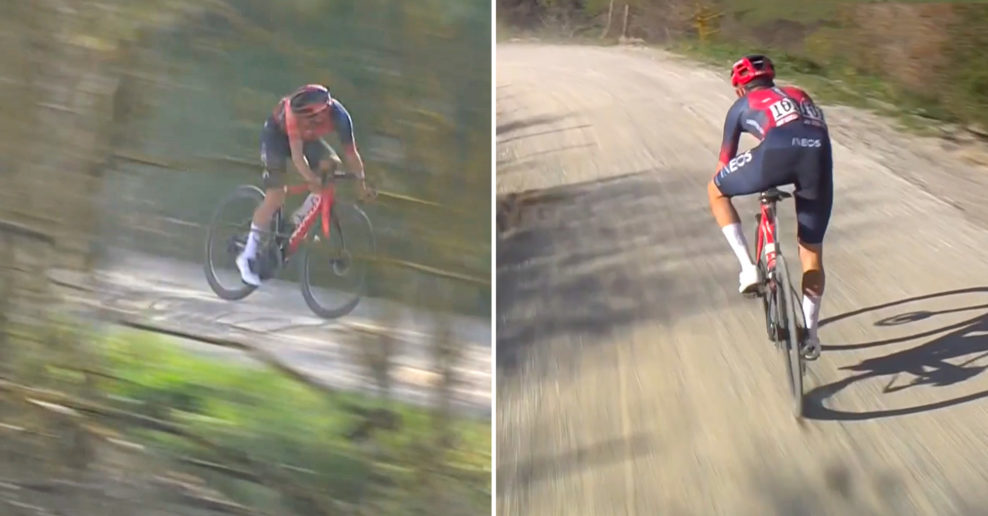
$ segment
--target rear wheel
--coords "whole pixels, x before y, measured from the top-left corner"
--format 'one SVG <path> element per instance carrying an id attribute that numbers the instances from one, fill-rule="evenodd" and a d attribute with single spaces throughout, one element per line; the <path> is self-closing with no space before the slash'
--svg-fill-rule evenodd
<path id="1" fill-rule="evenodd" d="M 323 318 L 337 318 L 349 314 L 358 304 L 366 289 L 367 272 L 376 247 L 372 224 L 367 216 L 357 205 L 337 203 L 332 206 L 330 236 L 327 242 L 317 224 L 314 235 L 303 249 L 300 264 L 300 279 L 302 295 L 312 311 Z"/>
<path id="2" fill-rule="evenodd" d="M 784 338 L 782 342 L 786 357 L 786 368 L 789 375 L 789 383 L 793 404 L 793 413 L 795 417 L 801 418 L 803 414 L 803 375 L 804 369 L 797 315 L 792 294 L 792 289 L 785 260 L 781 254 L 777 254 L 775 268 L 775 289 L 779 318 L 777 320 Z"/>
<path id="3" fill-rule="evenodd" d="M 217 206 L 207 231 L 205 246 L 204 272 L 208 283 L 218 297 L 228 300 L 237 300 L 245 298 L 255 290 L 253 286 L 243 283 L 235 263 L 236 258 L 245 246 L 254 212 L 264 199 L 264 193 L 259 188 L 249 185 L 243 185 L 238 187 Z"/>

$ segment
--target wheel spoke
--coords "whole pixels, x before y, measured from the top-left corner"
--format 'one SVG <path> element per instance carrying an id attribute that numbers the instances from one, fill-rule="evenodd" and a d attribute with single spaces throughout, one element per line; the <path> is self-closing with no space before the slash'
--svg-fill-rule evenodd
<path id="1" fill-rule="evenodd" d="M 254 210 L 263 200 L 264 196 L 262 191 L 256 187 L 244 185 L 239 187 L 217 206 L 207 231 L 205 246 L 205 257 L 204 270 L 207 281 L 214 292 L 223 299 L 232 300 L 242 299 L 251 293 L 255 288 L 243 283 L 234 262 L 236 257 L 244 248 Z M 245 215 L 234 216 L 238 207 L 247 209 Z"/>
<path id="2" fill-rule="evenodd" d="M 354 309 L 365 291 L 369 260 L 365 259 L 376 252 L 372 225 L 362 210 L 352 205 L 335 205 L 333 211 L 330 238 L 307 242 L 300 265 L 302 295 L 312 311 L 323 317 L 333 318 L 345 315 Z"/>

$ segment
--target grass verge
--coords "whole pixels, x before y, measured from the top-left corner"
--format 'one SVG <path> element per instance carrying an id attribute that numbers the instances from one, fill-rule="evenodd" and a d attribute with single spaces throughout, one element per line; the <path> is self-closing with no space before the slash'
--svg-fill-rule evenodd
<path id="1" fill-rule="evenodd" d="M 930 125 L 930 121 L 940 124 L 953 124 L 958 120 L 939 105 L 917 95 L 899 90 L 885 80 L 877 76 L 859 73 L 849 65 L 834 64 L 825 68 L 805 59 L 770 48 L 722 42 L 701 43 L 695 40 L 681 40 L 663 47 L 670 51 L 728 71 L 731 64 L 740 55 L 751 53 L 764 53 L 771 56 L 776 64 L 780 82 L 796 84 L 806 89 L 818 102 L 836 104 L 866 109 L 896 120 L 904 128 L 918 134 L 930 135 L 939 134 L 938 130 Z"/>
<path id="2" fill-rule="evenodd" d="M 191 433 L 249 454 L 254 461 L 291 468 L 298 483 L 338 501 L 362 507 L 372 503 L 376 514 L 408 514 L 416 506 L 426 513 L 438 503 L 462 507 L 446 514 L 482 513 L 490 510 L 491 436 L 489 421 L 442 419 L 428 410 L 353 394 L 326 395 L 272 371 L 216 357 L 206 357 L 164 338 L 140 332 L 128 331 L 111 335 L 103 346 L 107 376 L 100 390 L 142 414 L 178 423 Z M 225 493 L 244 505 L 270 509 L 278 508 L 274 494 L 239 481 L 217 477 L 212 479 Z M 165 451 L 171 457 L 202 456 L 202 449 L 184 439 L 153 431 L 134 430 L 131 437 L 141 443 Z M 441 485 L 443 495 L 437 498 L 434 486 Z"/>
<path id="3" fill-rule="evenodd" d="M 780 70 L 781 81 L 803 85 L 821 102 L 868 109 L 898 121 L 905 130 L 926 135 L 963 132 L 985 136 L 988 132 L 988 36 L 988 4 L 924 4 L 920 2 L 870 6 L 868 1 L 837 2 L 829 0 L 798 6 L 784 5 L 778 0 L 717 0 L 707 4 L 722 16 L 710 22 L 715 31 L 710 41 L 697 41 L 690 21 L 647 0 L 634 5 L 629 35 L 642 34 L 649 43 L 725 70 L 739 55 L 756 52 L 772 55 Z M 604 40 L 594 37 L 600 32 L 599 4 L 584 3 L 582 9 L 536 9 L 543 19 L 541 26 L 522 30 L 499 22 L 498 35 L 501 40 L 514 36 L 534 36 L 552 43 L 570 39 L 569 43 L 607 45 L 615 43 L 614 37 Z M 673 28 L 664 32 L 670 43 L 654 43 L 664 26 Z M 883 38 L 904 38 L 898 46 L 881 43 Z M 865 25 L 861 17 L 873 16 L 875 25 Z"/>

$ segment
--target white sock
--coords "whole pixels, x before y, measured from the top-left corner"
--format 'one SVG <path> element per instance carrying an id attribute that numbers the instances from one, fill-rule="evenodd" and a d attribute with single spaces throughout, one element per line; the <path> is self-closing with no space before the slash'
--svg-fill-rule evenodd
<path id="1" fill-rule="evenodd" d="M 735 254 L 741 266 L 742 270 L 750 269 L 754 266 L 748 253 L 747 247 L 742 228 L 740 223 L 733 223 L 721 228 L 724 235 L 730 245 L 731 249 Z"/>
<path id="2" fill-rule="evenodd" d="M 244 248 L 244 255 L 249 258 L 254 258 L 256 254 L 257 249 L 260 239 L 260 233 L 261 229 L 252 223 L 251 226 L 251 230 Z"/>
<path id="3" fill-rule="evenodd" d="M 822 297 L 808 295 L 804 293 L 802 300 L 802 307 L 806 329 L 808 334 L 813 337 L 816 337 Z"/>

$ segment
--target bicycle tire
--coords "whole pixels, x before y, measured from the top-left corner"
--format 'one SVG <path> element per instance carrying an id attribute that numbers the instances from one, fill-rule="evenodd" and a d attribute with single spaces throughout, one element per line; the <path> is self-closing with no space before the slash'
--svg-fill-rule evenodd
<path id="1" fill-rule="evenodd" d="M 801 418 L 803 414 L 803 362 L 802 352 L 799 340 L 799 332 L 796 321 L 795 306 L 790 294 L 792 290 L 787 265 L 783 256 L 779 252 L 776 256 L 775 270 L 776 284 L 775 292 L 778 298 L 779 313 L 785 320 L 783 324 L 785 338 L 786 368 L 788 373 L 793 414 L 796 418 Z"/>
<path id="2" fill-rule="evenodd" d="M 235 288 L 227 288 L 220 283 L 215 271 L 213 249 L 214 240 L 217 236 L 217 222 L 224 209 L 235 200 L 256 200 L 257 204 L 263 202 L 265 195 L 261 189 L 252 185 L 241 185 L 219 203 L 214 212 L 207 230 L 205 245 L 204 270 L 207 282 L 215 294 L 223 299 L 232 301 L 244 299 L 256 290 L 254 286 L 242 283 Z"/>
<path id="3" fill-rule="evenodd" d="M 329 319 L 342 317 L 353 311 L 359 303 L 366 289 L 366 269 L 361 273 L 356 291 L 349 300 L 337 307 L 327 307 L 319 302 L 313 292 L 310 264 L 313 259 L 312 250 L 314 243 L 311 236 L 302 251 L 302 255 L 299 261 L 300 269 L 300 285 L 302 294 L 306 303 L 313 312 L 320 317 Z M 339 235 L 345 251 L 347 244 L 347 236 L 348 232 L 344 230 L 339 215 L 339 207 L 343 206 L 354 211 L 357 220 L 366 229 L 369 246 L 368 252 L 372 254 L 376 252 L 376 242 L 372 223 L 364 211 L 354 204 L 334 204 L 331 209 L 332 226 L 331 231 Z M 363 259 L 359 259 L 360 263 L 365 263 Z"/>

